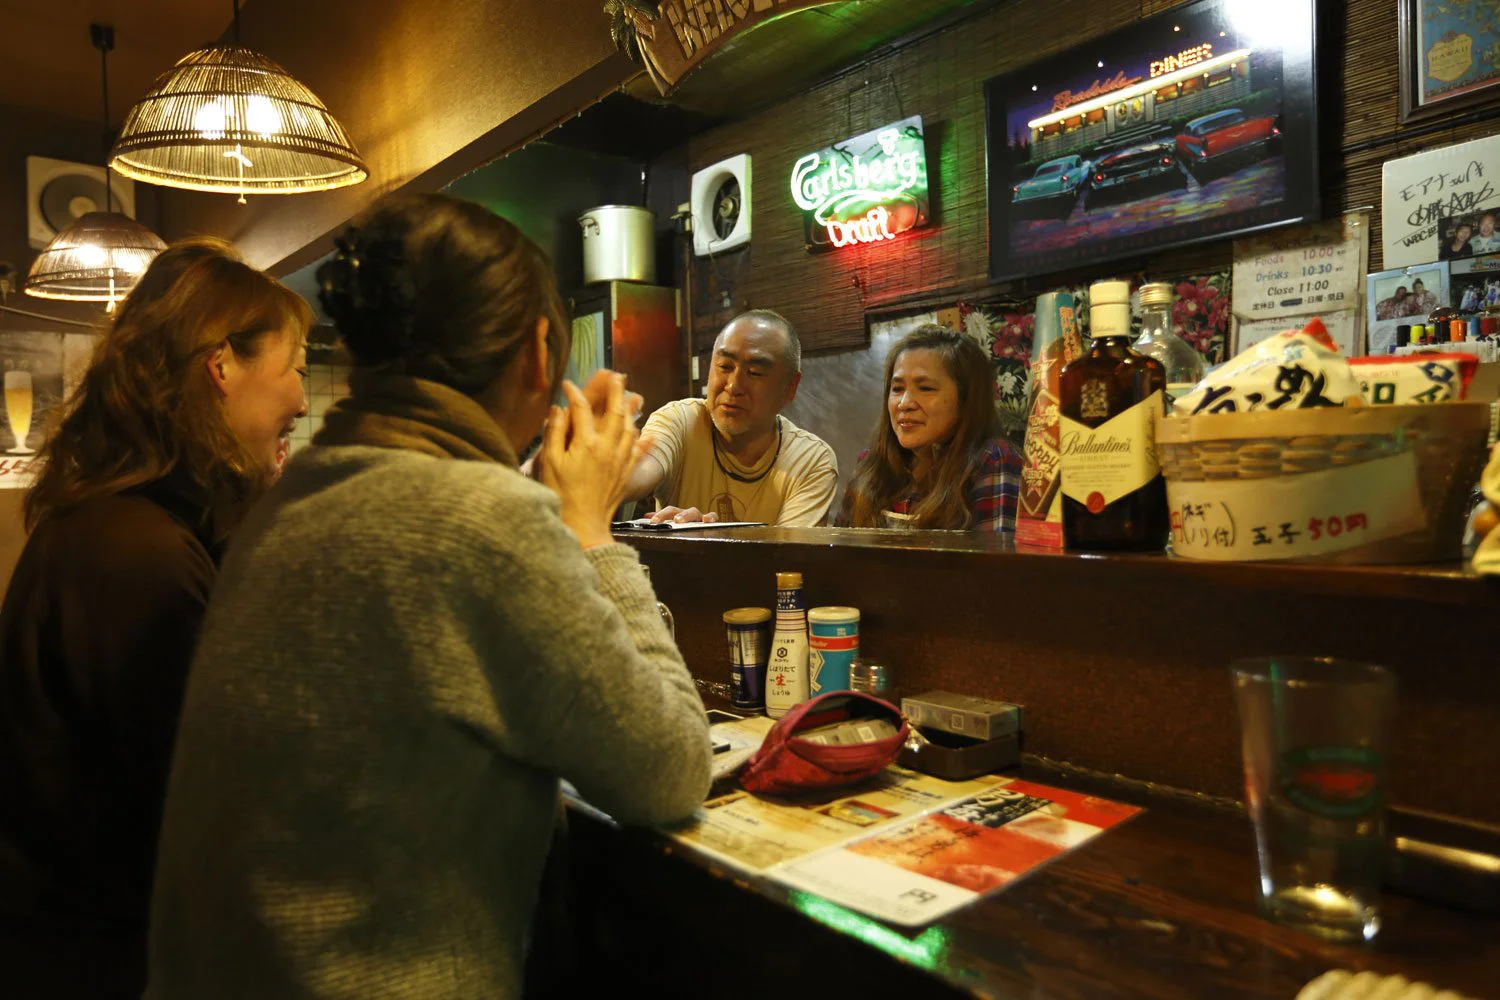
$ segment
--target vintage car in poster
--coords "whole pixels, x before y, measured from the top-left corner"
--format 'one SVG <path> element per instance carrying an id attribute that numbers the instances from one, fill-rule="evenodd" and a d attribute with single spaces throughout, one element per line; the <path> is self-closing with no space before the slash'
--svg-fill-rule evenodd
<path id="1" fill-rule="evenodd" d="M 1092 208 L 1106 202 L 1125 200 L 1142 191 L 1186 186 L 1187 179 L 1179 167 L 1173 143 L 1166 139 L 1138 143 L 1095 156 L 1089 181 L 1088 207 Z"/>
<path id="2" fill-rule="evenodd" d="M 1069 155 L 1044 162 L 1039 165 L 1032 177 L 1017 182 L 1012 188 L 1012 203 L 1017 206 L 1027 205 L 1041 207 L 1049 205 L 1064 210 L 1070 209 L 1077 199 L 1089 176 L 1090 162 L 1077 155 Z"/>
<path id="3" fill-rule="evenodd" d="M 1188 121 L 1175 143 L 1178 156 L 1189 169 L 1197 173 L 1206 168 L 1211 169 L 1227 160 L 1241 156 L 1260 157 L 1272 153 L 1282 133 L 1275 116 L 1247 116 L 1240 108 L 1229 108 Z"/>

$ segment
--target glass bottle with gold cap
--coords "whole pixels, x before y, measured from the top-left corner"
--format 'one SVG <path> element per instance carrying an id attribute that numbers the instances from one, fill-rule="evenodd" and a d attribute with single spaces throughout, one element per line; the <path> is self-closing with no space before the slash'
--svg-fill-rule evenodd
<path id="1" fill-rule="evenodd" d="M 1155 422 L 1164 412 L 1165 369 L 1161 362 L 1130 348 L 1130 288 L 1124 281 L 1103 281 L 1090 285 L 1091 347 L 1086 354 L 1068 363 L 1059 375 L 1061 480 L 1064 542 L 1068 549 L 1141 551 L 1163 549 L 1168 533 L 1165 487 L 1154 450 Z"/>
<path id="2" fill-rule="evenodd" d="M 1162 282 L 1143 285 L 1139 292 L 1142 317 L 1141 334 L 1132 346 L 1134 350 L 1161 362 L 1166 372 L 1167 405 L 1169 410 L 1173 400 L 1187 394 L 1203 377 L 1207 368 L 1204 356 L 1174 332 L 1172 306 L 1175 295 L 1171 284 Z"/>

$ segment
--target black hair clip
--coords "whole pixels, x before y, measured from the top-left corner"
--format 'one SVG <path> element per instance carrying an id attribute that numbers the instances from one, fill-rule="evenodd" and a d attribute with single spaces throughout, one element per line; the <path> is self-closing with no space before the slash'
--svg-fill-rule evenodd
<path id="1" fill-rule="evenodd" d="M 316 271 L 323 307 L 339 326 L 346 339 L 354 332 L 356 338 L 378 341 L 362 345 L 393 357 L 405 354 L 412 342 L 411 316 L 414 296 L 400 241 L 387 238 L 372 238 L 358 227 L 351 226 L 335 241 L 335 251 L 331 259 Z"/>

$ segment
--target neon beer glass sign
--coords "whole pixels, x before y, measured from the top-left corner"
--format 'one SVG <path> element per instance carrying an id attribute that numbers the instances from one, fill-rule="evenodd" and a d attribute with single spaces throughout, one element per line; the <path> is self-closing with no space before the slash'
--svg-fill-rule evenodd
<path id="1" fill-rule="evenodd" d="M 879 244 L 928 222 L 928 183 L 921 116 L 913 116 L 796 159 L 789 182 L 793 200 L 803 213 L 808 250 L 825 250 L 861 244 Z"/>

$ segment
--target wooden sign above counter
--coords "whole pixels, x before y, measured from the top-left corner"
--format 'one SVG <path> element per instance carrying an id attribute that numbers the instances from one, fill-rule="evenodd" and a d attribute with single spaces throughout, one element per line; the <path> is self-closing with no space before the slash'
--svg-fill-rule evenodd
<path id="1" fill-rule="evenodd" d="M 773 18 L 803 9 L 830 4 L 834 0 L 662 0 L 656 19 L 633 8 L 630 14 L 647 68 L 661 93 L 666 96 L 694 69 L 733 38 Z"/>

